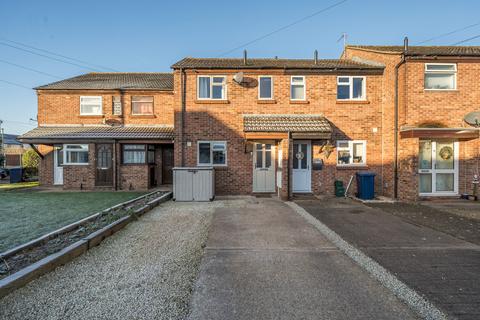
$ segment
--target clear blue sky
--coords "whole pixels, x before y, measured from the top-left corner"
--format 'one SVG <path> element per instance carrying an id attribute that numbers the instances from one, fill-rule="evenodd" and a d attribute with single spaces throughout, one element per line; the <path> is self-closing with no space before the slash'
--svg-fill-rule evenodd
<path id="1" fill-rule="evenodd" d="M 12 40 L 74 58 L 122 71 L 169 71 L 169 66 L 184 56 L 213 57 L 326 7 L 339 0 L 261 1 L 257 0 L 227 1 L 223 0 L 207 1 L 148 1 L 140 0 L 94 1 L 90 0 L 74 1 L 37 1 L 5 1 L 0 2 L 0 38 Z M 480 21 L 480 2 L 473 0 L 386 1 L 374 0 L 349 0 L 341 5 L 267 38 L 246 47 L 251 57 L 271 57 L 300 58 L 311 57 L 316 48 L 321 58 L 338 58 L 342 50 L 342 43 L 336 43 L 342 32 L 348 33 L 350 44 L 401 44 L 404 36 L 408 35 L 412 44 Z M 22 133 L 34 127 L 35 123 L 28 119 L 36 117 L 36 96 L 35 91 L 0 82 L 0 119 L 5 120 L 6 133 Z M 85 68 L 54 61 L 0 44 L 0 59 L 60 77 L 65 78 L 88 72 Z M 0 80 L 13 82 L 29 88 L 55 81 L 56 78 L 26 70 L 0 62 Z M 480 34 L 479 25 L 428 44 L 449 44 Z M 464 45 L 480 45 L 480 39 L 475 39 Z M 238 57 L 243 53 L 240 49 L 227 56 Z"/>

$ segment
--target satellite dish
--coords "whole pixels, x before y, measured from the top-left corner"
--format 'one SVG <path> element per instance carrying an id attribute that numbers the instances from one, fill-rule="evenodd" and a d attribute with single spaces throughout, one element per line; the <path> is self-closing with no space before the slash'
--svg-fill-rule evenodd
<path id="1" fill-rule="evenodd" d="M 479 127 L 480 127 L 480 111 L 475 111 L 477 112 L 471 112 L 466 115 L 465 114 L 464 121 L 467 123 L 472 126 Z"/>
<path id="2" fill-rule="evenodd" d="M 240 84 L 241 83 L 242 83 L 244 79 L 244 75 L 243 72 L 240 72 L 236 73 L 233 77 L 234 81 Z"/>

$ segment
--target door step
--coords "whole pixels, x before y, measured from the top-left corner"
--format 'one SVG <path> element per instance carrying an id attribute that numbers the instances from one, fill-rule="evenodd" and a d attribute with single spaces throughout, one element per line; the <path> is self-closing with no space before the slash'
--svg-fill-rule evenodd
<path id="1" fill-rule="evenodd" d="M 312 193 L 293 193 L 293 199 L 300 200 L 317 200 L 318 198 Z"/>

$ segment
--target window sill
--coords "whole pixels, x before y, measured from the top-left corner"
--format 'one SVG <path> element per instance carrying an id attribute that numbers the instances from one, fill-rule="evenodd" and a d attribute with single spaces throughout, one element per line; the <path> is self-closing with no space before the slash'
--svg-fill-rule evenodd
<path id="1" fill-rule="evenodd" d="M 311 103 L 307 100 L 290 100 L 290 104 L 308 104 Z"/>
<path id="2" fill-rule="evenodd" d="M 460 90 L 456 89 L 424 89 L 425 92 L 457 92 Z"/>
<path id="3" fill-rule="evenodd" d="M 134 114 L 130 114 L 130 117 L 135 118 L 155 118 L 157 117 L 153 114 L 146 115 Z"/>
<path id="4" fill-rule="evenodd" d="M 370 104 L 370 101 L 366 100 L 336 100 L 336 103 L 339 104 Z"/>
<path id="5" fill-rule="evenodd" d="M 91 164 L 89 163 L 70 163 L 68 164 L 62 164 L 61 167 L 77 166 L 87 166 Z"/>
<path id="6" fill-rule="evenodd" d="M 228 100 L 224 99 L 224 100 L 206 99 L 205 100 L 201 99 L 196 99 L 195 102 L 197 104 L 228 104 L 231 102 Z"/>
<path id="7" fill-rule="evenodd" d="M 121 166 L 145 166 L 149 164 L 146 163 L 122 163 Z"/>
<path id="8" fill-rule="evenodd" d="M 257 103 L 260 104 L 275 104 L 278 102 L 274 99 L 257 99 Z"/>
<path id="9" fill-rule="evenodd" d="M 338 170 L 364 170 L 369 169 L 368 165 L 337 165 L 336 168 Z"/>
<path id="10" fill-rule="evenodd" d="M 85 118 L 102 118 L 104 117 L 103 113 L 102 115 L 84 115 L 80 114 L 80 117 Z"/>

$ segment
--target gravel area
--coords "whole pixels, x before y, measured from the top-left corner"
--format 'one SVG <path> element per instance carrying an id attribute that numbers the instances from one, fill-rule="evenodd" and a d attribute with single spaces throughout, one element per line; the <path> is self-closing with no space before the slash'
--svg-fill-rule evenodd
<path id="1" fill-rule="evenodd" d="M 217 207 L 240 206 L 246 200 L 239 198 L 226 201 L 216 201 L 208 203 L 177 203 L 170 201 L 161 205 L 85 254 L 72 262 L 38 279 L 0 300 L 0 319 L 181 319 L 187 314 L 193 282 L 196 278 L 213 213 Z"/>

